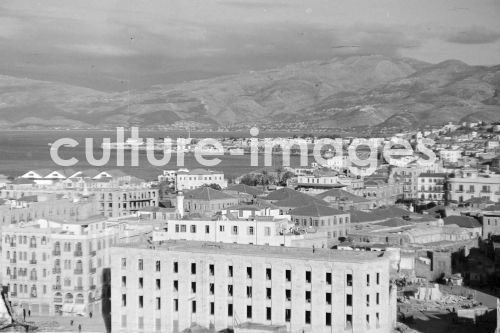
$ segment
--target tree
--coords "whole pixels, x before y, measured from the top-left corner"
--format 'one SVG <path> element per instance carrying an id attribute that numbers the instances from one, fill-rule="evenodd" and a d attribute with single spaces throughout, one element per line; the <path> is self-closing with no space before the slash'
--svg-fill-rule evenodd
<path id="1" fill-rule="evenodd" d="M 212 184 L 204 184 L 203 187 L 209 187 L 215 190 L 221 191 L 222 190 L 221 186 L 215 183 L 210 183 Z"/>

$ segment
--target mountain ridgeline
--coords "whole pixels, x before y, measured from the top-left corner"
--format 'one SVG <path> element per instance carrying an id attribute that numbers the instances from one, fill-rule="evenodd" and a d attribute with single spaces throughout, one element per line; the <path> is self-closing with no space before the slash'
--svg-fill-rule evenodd
<path id="1" fill-rule="evenodd" d="M 500 121 L 500 66 L 471 66 L 457 60 L 450 60 L 435 64 L 431 64 L 407 58 L 392 58 L 381 56 L 355 56 L 334 58 L 327 61 L 314 61 L 291 64 L 277 69 L 249 72 L 172 85 L 155 85 L 146 90 L 136 90 L 110 93 L 59 83 L 0 76 L 0 127 L 13 129 L 20 128 L 101 128 L 117 126 L 140 126 L 145 128 L 185 121 L 215 126 L 239 123 L 280 122 L 303 122 L 311 126 L 334 128 L 344 128 L 369 125 L 400 127 L 475 120 Z"/>

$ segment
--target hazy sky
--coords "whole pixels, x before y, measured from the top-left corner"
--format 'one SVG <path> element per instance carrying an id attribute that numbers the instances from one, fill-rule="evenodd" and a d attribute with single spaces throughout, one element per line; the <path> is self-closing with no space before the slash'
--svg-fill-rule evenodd
<path id="1" fill-rule="evenodd" d="M 159 83 L 171 83 L 248 70 L 270 68 L 302 60 L 328 59 L 336 55 L 353 54 L 378 54 L 413 57 L 424 61 L 437 62 L 452 58 L 462 60 L 470 64 L 500 64 L 500 1 L 496 0 L 256 0 L 93 0 L 78 1 L 58 0 L 1 0 L 0 5 L 0 74 L 59 81 L 105 90 L 122 90 L 130 87 L 140 88 Z"/>

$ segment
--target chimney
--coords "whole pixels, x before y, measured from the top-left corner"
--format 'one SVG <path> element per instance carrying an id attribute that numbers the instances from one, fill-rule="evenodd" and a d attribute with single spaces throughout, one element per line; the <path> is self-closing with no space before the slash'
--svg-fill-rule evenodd
<path id="1" fill-rule="evenodd" d="M 178 216 L 182 219 L 184 215 L 184 199 L 183 192 L 181 191 L 177 191 L 176 200 L 176 209 Z"/>

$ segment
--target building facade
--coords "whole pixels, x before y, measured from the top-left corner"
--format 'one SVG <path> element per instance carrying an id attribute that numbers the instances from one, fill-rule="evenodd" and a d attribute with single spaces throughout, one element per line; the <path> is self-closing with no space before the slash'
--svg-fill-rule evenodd
<path id="1" fill-rule="evenodd" d="M 395 287 L 391 286 L 389 272 L 389 258 L 371 252 L 336 251 L 321 249 L 306 251 L 294 248 L 178 241 L 141 245 L 137 244 L 112 248 L 112 332 L 180 332 L 196 324 L 216 331 L 251 324 L 273 327 L 280 326 L 288 332 L 390 332 L 395 325 L 396 315 Z"/>
<path id="2" fill-rule="evenodd" d="M 421 173 L 418 177 L 418 197 L 421 203 L 426 204 L 432 203 L 441 204 L 445 204 L 447 197 L 446 193 L 446 189 L 447 173 Z"/>
<path id="3" fill-rule="evenodd" d="M 75 222 L 59 222 L 47 220 L 40 220 L 20 225 L 12 225 L 3 227 L 2 234 L 2 250 L 1 271 L 3 285 L 8 287 L 10 300 L 14 309 L 22 313 L 22 309 L 29 310 L 35 315 L 87 315 L 91 312 L 97 313 L 101 311 L 101 298 L 109 282 L 109 273 L 107 278 L 104 269 L 110 266 L 109 248 L 118 241 L 118 230 L 105 228 L 105 220 L 98 218 Z"/>

